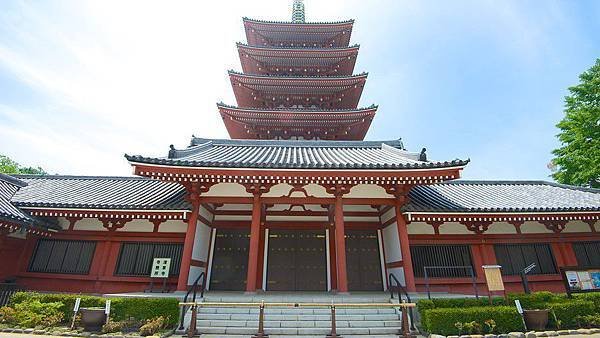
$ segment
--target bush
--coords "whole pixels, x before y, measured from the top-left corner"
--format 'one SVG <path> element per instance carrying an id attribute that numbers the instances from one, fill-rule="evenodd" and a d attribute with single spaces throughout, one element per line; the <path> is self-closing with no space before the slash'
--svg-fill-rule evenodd
<path id="1" fill-rule="evenodd" d="M 157 333 L 162 329 L 165 328 L 165 324 L 167 323 L 168 318 L 165 318 L 161 316 L 156 318 L 147 320 L 145 324 L 144 325 L 140 327 L 140 335 L 144 336 L 148 336 L 153 335 Z"/>
<path id="2" fill-rule="evenodd" d="M 122 321 L 131 319 L 142 322 L 152 318 L 156 318 L 161 316 L 167 319 L 166 326 L 170 327 L 176 325 L 178 320 L 179 312 L 178 300 L 175 298 L 144 298 L 123 297 L 119 298 L 111 298 L 111 312 L 110 316 L 113 321 Z M 63 313 L 63 318 L 66 322 L 71 319 L 73 315 L 73 307 L 77 298 L 81 298 L 80 307 L 104 307 L 107 298 L 74 294 L 49 294 L 29 292 L 17 292 L 11 298 L 10 304 L 14 307 L 18 304 L 31 300 L 36 300 L 42 303 L 50 303 L 59 302 L 63 304 L 58 310 Z"/>
<path id="3" fill-rule="evenodd" d="M 518 299 L 524 309 L 534 310 L 535 309 L 544 309 L 548 308 L 548 304 L 550 303 L 566 301 L 568 299 L 565 294 L 556 294 L 551 292 L 545 291 L 542 291 L 529 294 L 509 294 L 508 297 L 510 305 L 514 305 L 514 300 Z"/>
<path id="4" fill-rule="evenodd" d="M 64 305 L 60 302 L 42 303 L 37 300 L 28 300 L 21 303 L 15 304 L 14 307 L 6 307 L 0 308 L 0 322 L 4 324 L 33 328 L 34 327 L 49 327 L 54 326 L 61 322 L 63 318 L 63 315 L 59 308 Z"/>
<path id="5" fill-rule="evenodd" d="M 594 314 L 596 315 L 579 316 L 575 317 L 576 322 L 579 327 L 593 328 L 597 328 L 600 327 L 600 314 Z"/>
<path id="6" fill-rule="evenodd" d="M 593 302 L 595 304 L 595 308 L 594 310 L 596 314 L 600 314 L 600 292 L 589 292 L 591 293 L 587 293 L 573 294 L 573 299 L 580 300 L 584 300 Z"/>
<path id="7" fill-rule="evenodd" d="M 6 306 L 0 308 L 0 324 L 14 324 L 18 321 L 16 319 L 17 315 L 17 314 L 14 308 Z"/>
<path id="8" fill-rule="evenodd" d="M 593 315 L 595 307 L 593 302 L 584 300 L 575 300 L 571 301 L 556 303 L 552 303 L 548 306 L 550 310 L 555 315 L 550 314 L 550 325 L 560 329 L 569 328 L 578 328 L 577 316 L 578 317 Z M 560 322 L 558 324 L 554 318 L 554 315 Z"/>
<path id="9" fill-rule="evenodd" d="M 476 327 L 482 328 L 489 325 L 485 322 L 493 319 L 496 331 L 502 333 L 514 331 L 522 331 L 523 329 L 521 318 L 516 309 L 517 308 L 506 306 L 488 306 L 486 307 L 448 308 L 440 308 L 430 309 L 425 311 L 426 315 L 422 321 L 423 327 L 427 332 L 444 335 L 454 335 L 458 334 L 458 328 L 456 324 L 461 323 L 461 326 L 468 322 L 473 328 L 474 331 Z"/>

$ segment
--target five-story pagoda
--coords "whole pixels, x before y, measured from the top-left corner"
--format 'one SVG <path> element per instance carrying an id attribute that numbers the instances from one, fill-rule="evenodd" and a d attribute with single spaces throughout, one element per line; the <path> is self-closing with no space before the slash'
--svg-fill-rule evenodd
<path id="1" fill-rule="evenodd" d="M 359 45 L 349 46 L 354 20 L 329 23 L 305 23 L 304 4 L 300 1 L 294 1 L 292 22 L 270 22 L 244 18 L 244 26 L 248 44 L 237 43 L 243 73 L 229 71 L 229 75 L 238 106 L 217 105 L 231 138 L 239 139 L 361 140 L 363 140 L 378 107 L 357 108 L 367 76 L 366 72 L 353 76 Z"/>

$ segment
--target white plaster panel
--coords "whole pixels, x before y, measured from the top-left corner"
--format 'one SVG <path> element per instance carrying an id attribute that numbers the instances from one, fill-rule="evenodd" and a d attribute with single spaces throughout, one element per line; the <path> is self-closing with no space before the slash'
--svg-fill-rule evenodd
<path id="1" fill-rule="evenodd" d="M 373 208 L 369 205 L 351 205 L 345 204 L 347 205 L 343 205 L 343 210 L 346 211 L 368 212 L 378 212 L 378 210 L 374 208 Z"/>
<path id="2" fill-rule="evenodd" d="M 407 225 L 407 230 L 409 234 L 435 234 L 434 230 L 432 226 L 424 222 L 412 222 Z"/>
<path id="3" fill-rule="evenodd" d="M 188 276 L 188 285 L 192 285 L 196 279 L 197 279 L 201 272 L 202 272 L 206 269 L 204 267 L 190 266 L 190 268 Z"/>
<path id="4" fill-rule="evenodd" d="M 398 267 L 394 268 L 389 268 L 387 269 L 388 275 L 393 273 L 395 276 L 403 286 L 406 286 L 404 271 L 403 267 Z M 395 286 L 395 281 L 394 284 Z"/>
<path id="5" fill-rule="evenodd" d="M 364 216 L 366 217 L 360 216 L 345 216 L 344 219 L 344 221 L 349 222 L 379 222 L 379 217 L 375 216 Z"/>
<path id="6" fill-rule="evenodd" d="M 202 196 L 211 196 L 232 197 L 252 197 L 252 195 L 246 191 L 245 187 L 239 184 L 235 183 L 218 183 L 220 184 L 213 185 L 208 192 L 202 194 Z"/>
<path id="7" fill-rule="evenodd" d="M 186 222 L 179 220 L 168 220 L 168 221 L 161 223 L 159 227 L 159 232 L 161 233 L 165 232 L 172 233 L 186 233 L 188 224 Z"/>
<path id="8" fill-rule="evenodd" d="M 565 232 L 591 232 L 591 230 L 588 224 L 582 221 L 578 220 L 574 220 L 567 223 L 566 228 L 562 231 Z"/>
<path id="9" fill-rule="evenodd" d="M 599 232 L 600 232 L 600 221 L 596 221 L 595 228 L 596 231 Z"/>
<path id="10" fill-rule="evenodd" d="M 149 220 L 145 220 L 137 219 L 136 220 L 132 220 L 131 222 L 126 223 L 124 227 L 118 230 L 119 231 L 134 232 L 153 232 L 154 228 L 154 225 Z"/>
<path id="11" fill-rule="evenodd" d="M 516 234 L 517 232 L 514 226 L 511 224 L 504 222 L 495 222 L 490 225 L 488 230 L 484 233 L 487 234 Z"/>
<path id="12" fill-rule="evenodd" d="M 219 207 L 217 210 L 250 210 L 252 209 L 252 205 L 248 204 L 224 204 L 224 205 Z"/>
<path id="13" fill-rule="evenodd" d="M 228 221 L 226 220 L 235 221 L 244 221 L 251 220 L 251 215 L 215 215 L 215 220 L 218 221 Z"/>
<path id="14" fill-rule="evenodd" d="M 58 224 L 61 228 L 67 230 L 70 224 L 70 222 L 64 217 L 58 217 L 57 220 Z"/>
<path id="15" fill-rule="evenodd" d="M 553 233 L 552 231 L 548 229 L 542 224 L 536 221 L 526 221 L 521 227 L 521 232 L 525 234 L 528 233 Z"/>
<path id="16" fill-rule="evenodd" d="M 316 184 L 309 184 L 303 187 L 306 191 L 309 196 L 316 197 L 321 197 L 326 198 L 333 197 L 333 195 L 329 194 L 324 187 Z"/>
<path id="17" fill-rule="evenodd" d="M 391 219 L 392 218 L 396 216 L 394 207 L 393 209 L 392 207 L 391 209 L 384 213 L 381 217 L 381 222 L 384 223 Z"/>
<path id="18" fill-rule="evenodd" d="M 388 194 L 383 187 L 373 184 L 360 184 L 351 188 L 350 193 L 343 197 L 348 198 L 389 198 L 394 196 L 389 194 Z"/>
<path id="19" fill-rule="evenodd" d="M 199 209 L 199 215 L 206 219 L 206 220 L 211 221 L 212 221 L 213 217 L 213 215 L 209 210 L 202 206 L 200 206 Z"/>
<path id="20" fill-rule="evenodd" d="M 457 222 L 444 222 L 439 228 L 440 235 L 441 234 L 474 234 L 474 232 L 469 231 L 466 227 L 466 226 Z"/>
<path id="21" fill-rule="evenodd" d="M 84 219 L 77 221 L 74 227 L 74 230 L 96 231 L 107 231 L 107 229 L 103 227 L 102 223 L 97 219 L 93 218 L 84 218 Z"/>
<path id="22" fill-rule="evenodd" d="M 208 226 L 200 222 L 198 222 L 196 227 L 196 231 L 194 239 L 194 243 L 192 255 L 192 259 L 199 260 L 206 262 L 207 258 L 208 250 L 210 239 L 211 228 Z"/>
<path id="23" fill-rule="evenodd" d="M 382 236 L 384 244 L 385 258 L 386 263 L 399 261 L 402 260 L 402 257 L 398 232 L 398 229 L 396 223 L 391 223 L 393 224 L 389 225 L 382 230 Z"/>
<path id="24" fill-rule="evenodd" d="M 285 183 L 281 183 L 276 185 L 275 185 L 270 189 L 268 193 L 263 194 L 262 197 L 276 197 L 287 196 L 290 191 L 290 190 L 294 187 L 290 185 Z M 296 195 L 298 196 L 305 197 L 305 195 L 301 192 L 297 192 Z"/>

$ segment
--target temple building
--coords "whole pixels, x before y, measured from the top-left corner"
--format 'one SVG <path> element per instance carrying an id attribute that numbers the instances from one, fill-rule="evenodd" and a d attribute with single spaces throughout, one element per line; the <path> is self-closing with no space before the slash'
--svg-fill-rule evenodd
<path id="1" fill-rule="evenodd" d="M 566 266 L 600 266 L 600 190 L 536 181 L 464 181 L 459 178 L 470 161 L 452 158 L 433 160 L 423 151 L 407 151 L 402 140 L 363 140 L 377 112 L 377 105 L 360 106 L 360 100 L 368 75 L 354 70 L 360 46 L 350 44 L 354 21 L 306 22 L 303 2 L 295 1 L 290 22 L 274 22 L 242 18 L 247 42 L 237 44 L 242 71 L 228 71 L 236 104 L 216 104 L 231 139 L 192 138 L 187 149 L 165 148 L 165 157 L 126 155 L 136 177 L 56 176 L 0 175 L 0 278 L 14 280 L 26 289 L 99 293 L 144 291 L 149 285 L 152 258 L 172 258 L 167 285 L 173 290 L 184 290 L 205 272 L 207 289 L 253 292 L 270 291 L 304 291 L 343 292 L 387 290 L 391 274 L 411 292 L 423 292 L 427 282 L 433 292 L 474 293 L 471 274 L 480 293 L 486 290 L 482 265 L 501 265 L 508 291 L 523 291 L 518 273 L 532 262 L 536 265 L 529 278 L 532 290 L 565 291 L 559 269 Z"/>

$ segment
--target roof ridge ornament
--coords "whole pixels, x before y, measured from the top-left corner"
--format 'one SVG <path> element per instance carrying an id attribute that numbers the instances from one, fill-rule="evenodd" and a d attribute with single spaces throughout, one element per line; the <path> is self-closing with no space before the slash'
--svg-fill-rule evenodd
<path id="1" fill-rule="evenodd" d="M 295 0 L 293 1 L 292 10 L 292 22 L 297 23 L 304 23 L 305 21 L 305 7 L 303 1 L 304 0 Z"/>

